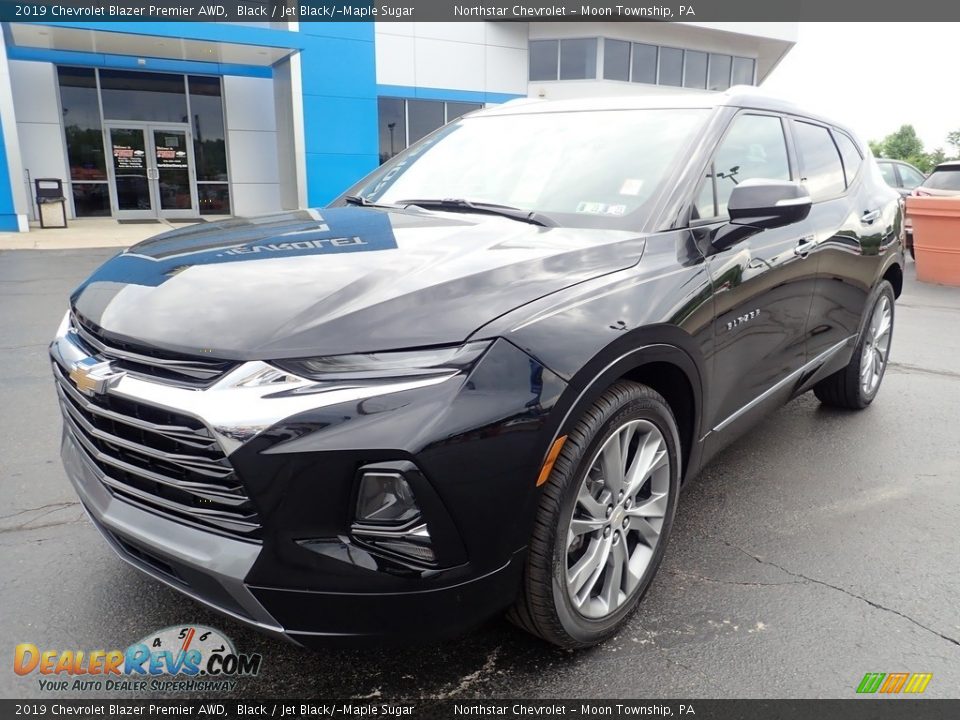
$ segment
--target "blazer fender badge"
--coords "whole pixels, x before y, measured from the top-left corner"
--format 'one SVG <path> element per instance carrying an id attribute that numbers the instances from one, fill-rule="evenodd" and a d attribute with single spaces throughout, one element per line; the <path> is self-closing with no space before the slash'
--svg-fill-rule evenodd
<path id="1" fill-rule="evenodd" d="M 754 319 L 760 315 L 760 309 L 755 309 L 746 313 L 745 313 L 726 323 L 726 330 L 729 331 L 734 329 Z"/>
<path id="2" fill-rule="evenodd" d="M 98 361 L 94 358 L 86 358 L 74 364 L 68 375 L 79 391 L 89 396 L 103 395 L 125 375 L 124 371 L 115 370 L 108 361 Z"/>

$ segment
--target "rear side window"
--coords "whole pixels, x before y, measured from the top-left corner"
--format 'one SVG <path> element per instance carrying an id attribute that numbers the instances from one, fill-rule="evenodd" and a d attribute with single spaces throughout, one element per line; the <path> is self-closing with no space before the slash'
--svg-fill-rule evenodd
<path id="1" fill-rule="evenodd" d="M 795 137 L 800 166 L 801 180 L 807 188 L 813 201 L 823 200 L 842 193 L 845 188 L 845 181 L 843 167 L 839 153 L 826 127 L 800 121 L 794 121 Z"/>
<path id="2" fill-rule="evenodd" d="M 847 188 L 851 185 L 859 173 L 862 162 L 862 156 L 853 141 L 846 134 L 839 132 L 835 132 L 834 137 L 842 159 L 846 180 Z"/>
<path id="3" fill-rule="evenodd" d="M 879 168 L 882 176 L 887 185 L 891 187 L 897 187 L 897 180 L 893 164 L 889 163 L 878 163 Z"/>
<path id="4" fill-rule="evenodd" d="M 928 188 L 941 190 L 960 191 L 960 166 L 956 167 L 942 168 L 935 169 L 931 175 L 925 180 L 922 186 Z"/>
<path id="5" fill-rule="evenodd" d="M 698 190 L 695 203 L 695 219 L 725 217 L 730 195 L 734 187 L 744 180 L 756 178 L 782 180 L 790 180 L 790 169 L 781 119 L 775 116 L 742 114 L 738 116 L 727 134 L 721 142 Z"/>

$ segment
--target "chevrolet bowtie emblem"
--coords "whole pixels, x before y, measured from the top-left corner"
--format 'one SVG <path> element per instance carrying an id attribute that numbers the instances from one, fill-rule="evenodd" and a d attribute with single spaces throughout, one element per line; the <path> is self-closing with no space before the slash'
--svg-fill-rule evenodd
<path id="1" fill-rule="evenodd" d="M 76 363 L 70 371 L 69 376 L 79 391 L 90 396 L 105 394 L 109 388 L 116 384 L 124 375 L 124 371 L 115 370 L 108 361 L 98 361 L 93 358 L 87 358 Z"/>

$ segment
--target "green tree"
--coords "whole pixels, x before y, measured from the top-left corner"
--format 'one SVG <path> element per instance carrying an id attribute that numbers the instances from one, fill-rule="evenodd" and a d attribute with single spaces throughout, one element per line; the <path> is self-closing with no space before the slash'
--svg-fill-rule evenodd
<path id="1" fill-rule="evenodd" d="M 948 145 L 952 146 L 954 151 L 954 158 L 960 157 L 960 130 L 956 130 L 947 134 L 946 140 Z"/>
<path id="2" fill-rule="evenodd" d="M 907 161 L 924 155 L 924 149 L 923 144 L 912 125 L 907 124 L 902 126 L 895 132 L 887 136 L 882 142 L 882 146 L 885 157 Z"/>

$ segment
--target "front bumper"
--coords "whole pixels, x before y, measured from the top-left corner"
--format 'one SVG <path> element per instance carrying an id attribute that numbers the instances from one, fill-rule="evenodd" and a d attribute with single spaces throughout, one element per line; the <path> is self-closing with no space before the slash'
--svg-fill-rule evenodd
<path id="1" fill-rule="evenodd" d="M 93 523 L 121 558 L 156 579 L 214 609 L 263 632 L 308 646 L 347 642 L 439 638 L 457 635 L 511 604 L 520 584 L 525 542 L 535 508 L 534 477 L 550 432 L 544 421 L 563 384 L 507 342 L 502 344 L 486 368 L 477 367 L 466 381 L 404 391 L 388 400 L 322 403 L 264 423 L 265 400 L 254 398 L 261 424 L 247 437 L 226 429 L 225 423 L 203 420 L 222 440 L 263 524 L 260 538 L 242 538 L 185 523 L 120 496 L 79 439 L 75 423 L 65 423 L 62 452 L 65 469 Z M 392 458 L 414 463 L 423 471 L 425 514 L 433 536 L 442 542 L 439 567 L 420 567 L 379 556 L 351 540 L 349 518 L 356 464 Z M 170 402 L 171 392 L 143 379 L 129 378 L 107 391 L 127 399 L 137 396 L 150 403 Z M 67 369 L 80 349 L 63 336 L 50 348 L 54 361 Z M 519 372 L 537 392 L 535 404 L 511 387 L 490 387 Z M 203 390 L 190 392 L 190 413 L 199 416 L 215 403 Z M 426 410 L 436 416 L 438 430 L 427 431 Z"/>

